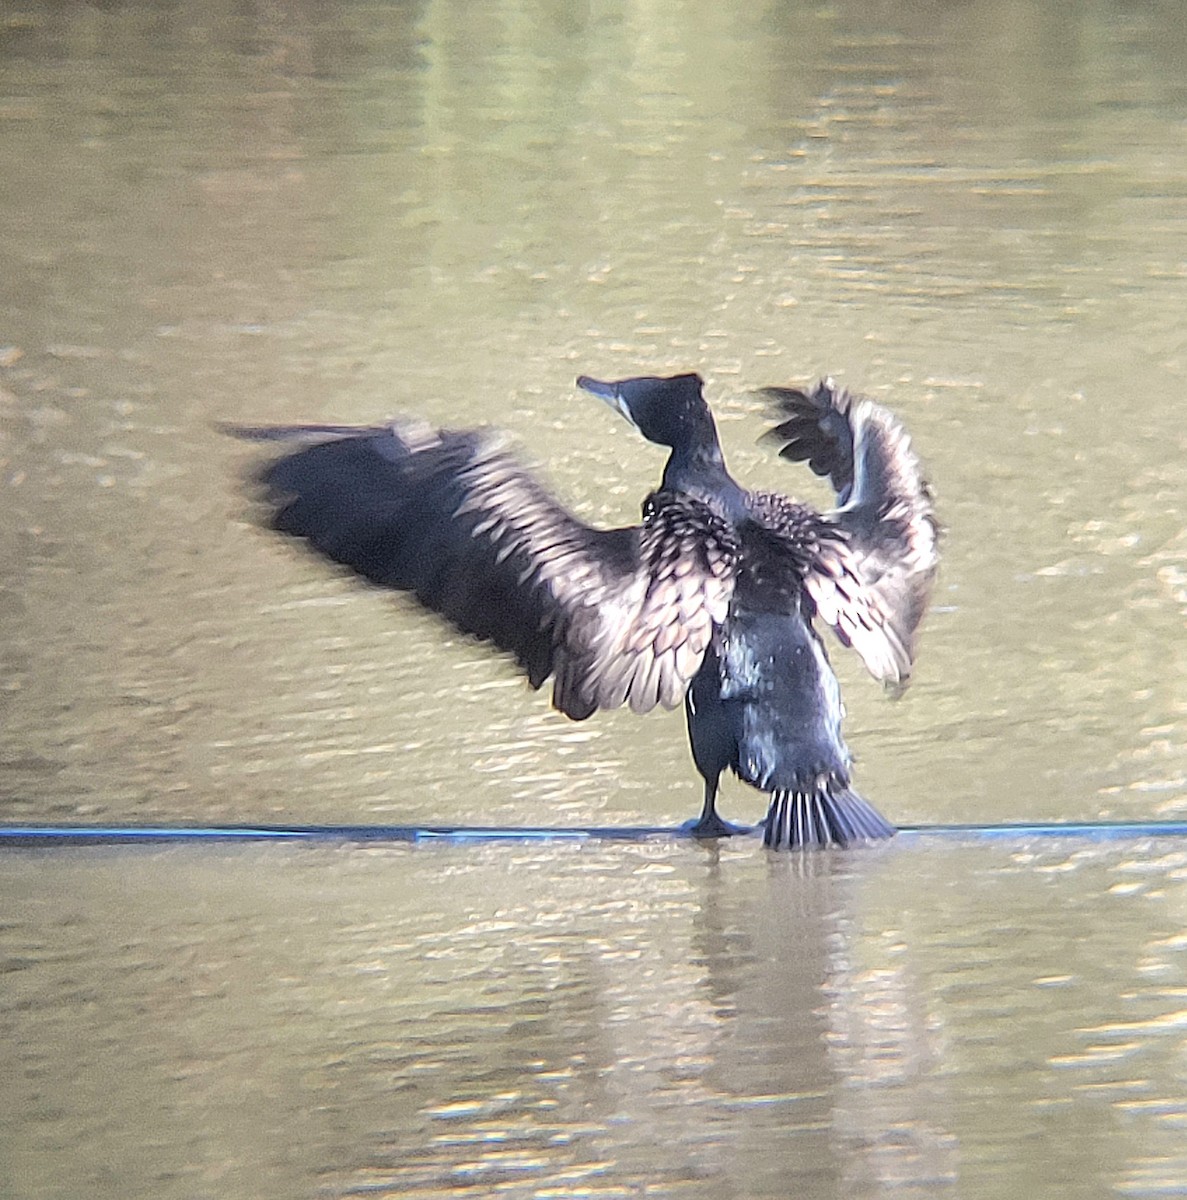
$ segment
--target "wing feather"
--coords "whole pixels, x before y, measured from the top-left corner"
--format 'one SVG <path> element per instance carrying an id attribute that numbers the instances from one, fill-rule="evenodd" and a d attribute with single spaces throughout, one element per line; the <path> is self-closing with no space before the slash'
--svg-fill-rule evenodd
<path id="1" fill-rule="evenodd" d="M 640 526 L 598 530 L 573 517 L 493 436 L 475 431 L 454 432 L 395 424 L 375 427 L 319 426 L 227 429 L 260 442 L 302 442 L 301 448 L 269 462 L 260 473 L 276 530 L 308 540 L 319 551 L 379 585 L 409 591 L 460 629 L 513 654 L 534 688 L 553 676 L 553 704 L 575 720 L 628 702 L 636 712 L 679 705 L 704 656 L 715 623 L 724 622 L 736 572 L 738 546 L 728 526 L 697 500 L 661 491 L 648 499 Z"/>
<path id="2" fill-rule="evenodd" d="M 837 497 L 837 507 L 823 517 L 838 535 L 821 541 L 820 551 L 804 582 L 822 621 L 832 627 L 841 641 L 856 650 L 872 674 L 889 685 L 905 687 L 913 667 L 917 630 L 927 609 L 938 563 L 939 525 L 935 517 L 930 490 L 904 427 L 888 410 L 825 379 L 808 392 L 772 387 L 762 391 L 783 418 L 763 439 L 778 445 L 780 455 L 793 461 L 806 461 L 813 471 L 829 478 Z"/>

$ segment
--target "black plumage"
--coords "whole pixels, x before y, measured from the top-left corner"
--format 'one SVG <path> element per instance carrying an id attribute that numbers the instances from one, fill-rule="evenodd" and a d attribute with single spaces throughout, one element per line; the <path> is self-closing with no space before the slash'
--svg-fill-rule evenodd
<path id="1" fill-rule="evenodd" d="M 233 428 L 242 437 L 305 444 L 266 465 L 260 473 L 277 531 L 308 539 L 319 551 L 380 585 L 409 591 L 460 629 L 511 653 L 537 689 L 551 676 L 555 707 L 576 720 L 625 703 L 638 712 L 685 703 L 692 753 L 705 784 L 702 815 L 690 828 L 701 837 L 734 832 L 716 813 L 717 781 L 726 768 L 771 796 L 763 840 L 772 847 L 839 845 L 888 837 L 894 829 L 851 789 L 839 689 L 813 620 L 829 625 L 879 679 L 896 688 L 907 682 L 936 564 L 937 531 L 928 492 L 904 430 L 886 409 L 824 381 L 810 391 L 766 389 L 781 421 L 767 434 L 785 458 L 804 461 L 831 481 L 839 506 L 824 514 L 776 494 L 745 491 L 729 476 L 698 375 L 602 382 L 582 377 L 578 385 L 610 403 L 650 440 L 671 449 L 660 486 L 645 499 L 639 525 L 597 530 L 571 515 L 494 437 L 484 432 L 435 430 L 409 425 Z"/>

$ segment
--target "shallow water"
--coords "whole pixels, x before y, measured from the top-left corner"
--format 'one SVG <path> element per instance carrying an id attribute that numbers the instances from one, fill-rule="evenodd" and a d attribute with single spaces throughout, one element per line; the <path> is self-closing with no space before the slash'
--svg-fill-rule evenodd
<path id="1" fill-rule="evenodd" d="M 901 412 L 930 468 L 947 528 L 944 564 L 914 686 L 891 704 L 837 648 L 861 789 L 900 822 L 1187 819 L 1187 536 L 1184 532 L 1187 231 L 1187 31 L 1176 3 L 1053 6 L 991 0 L 982 4 L 592 5 L 23 5 L 0 22 L 0 821 L 670 824 L 695 814 L 700 798 L 679 715 L 564 722 L 501 663 L 398 600 L 365 590 L 255 528 L 241 482 L 253 455 L 214 431 L 217 419 L 371 421 L 395 412 L 506 428 L 587 520 L 630 521 L 662 458 L 572 387 L 574 375 L 701 370 L 738 475 L 820 500 L 814 481 L 754 445 L 764 423 L 752 388 L 831 373 Z M 945 1187 L 961 1194 L 1168 1194 L 1184 1172 L 1183 867 L 1175 844 L 1041 846 L 914 839 L 869 856 L 772 861 L 755 845 L 117 849 L 3 854 L 6 1048 L 0 1187 L 17 1194 L 245 1195 L 502 1189 L 516 1195 L 673 1193 L 847 1195 Z M 762 797 L 727 784 L 724 813 L 753 822 Z"/>
<path id="2" fill-rule="evenodd" d="M 0 884 L 6 1194 L 19 1196 L 578 1195 L 806 1196 L 1178 1195 L 1187 1172 L 1184 1065 L 1187 850 L 1178 840 L 1095 846 L 1073 840 L 1002 844 L 907 836 L 883 850 L 845 855 L 766 856 L 753 841 L 708 848 L 676 844 L 385 848 L 267 848 L 10 854 Z"/>

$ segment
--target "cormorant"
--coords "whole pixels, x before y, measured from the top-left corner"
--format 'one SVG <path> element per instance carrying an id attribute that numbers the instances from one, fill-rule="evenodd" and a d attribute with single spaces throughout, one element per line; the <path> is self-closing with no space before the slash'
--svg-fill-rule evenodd
<path id="1" fill-rule="evenodd" d="M 636 713 L 684 703 L 692 753 L 704 783 L 703 811 L 690 832 L 706 838 L 736 833 L 715 811 L 719 777 L 726 768 L 770 796 L 763 841 L 771 847 L 841 846 L 893 836 L 894 828 L 850 787 L 850 755 L 842 739 L 840 690 L 813 621 L 829 626 L 888 687 L 905 687 L 937 563 L 937 528 L 928 489 L 903 427 L 887 410 L 824 379 L 811 390 L 764 388 L 781 421 L 765 435 L 783 458 L 804 462 L 832 483 L 838 506 L 825 514 L 775 493 L 745 490 L 729 475 L 698 374 L 601 381 L 582 376 L 576 384 L 611 405 L 649 440 L 670 449 L 660 486 L 645 499 L 639 525 L 599 530 L 574 517 L 488 432 L 435 430 L 410 424 L 231 428 L 246 438 L 304 443 L 261 470 L 275 530 L 310 541 L 320 552 L 378 584 L 408 591 L 461 630 L 514 655 L 534 689 L 553 677 L 553 705 L 575 721 L 627 702 Z"/>

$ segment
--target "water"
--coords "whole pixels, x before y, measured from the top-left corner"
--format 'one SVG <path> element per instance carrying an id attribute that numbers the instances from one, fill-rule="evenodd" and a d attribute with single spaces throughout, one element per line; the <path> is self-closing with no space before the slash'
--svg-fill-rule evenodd
<path id="1" fill-rule="evenodd" d="M 1177 1195 L 1187 1171 L 1183 1078 L 1187 849 L 1178 841 L 1096 846 L 1075 840 L 1004 845 L 907 837 L 883 850 L 846 855 L 764 856 L 754 842 L 716 847 L 658 844 L 339 849 L 302 847 L 10 854 L 0 884 L 4 917 L 4 1116 L 6 1194 L 21 1196 L 568 1195 L 843 1196 Z"/>
<path id="2" fill-rule="evenodd" d="M 572 386 L 575 375 L 700 370 L 733 466 L 743 479 L 820 499 L 813 481 L 755 446 L 763 414 L 750 389 L 831 373 L 901 412 L 930 468 L 947 530 L 943 570 L 912 690 L 891 704 L 837 648 L 860 787 L 900 822 L 1187 819 L 1187 537 L 1184 533 L 1187 30 L 1176 5 L 990 3 L 619 7 L 614 5 L 27 5 L 0 14 L 0 813 L 4 822 L 675 824 L 700 806 L 679 715 L 564 722 L 502 664 L 399 600 L 365 590 L 255 528 L 241 481 L 252 454 L 214 432 L 216 419 L 372 421 L 394 412 L 507 428 L 577 512 L 599 523 L 632 520 L 661 457 Z M 1167 1195 L 1184 1188 L 1183 864 L 1178 844 L 909 839 L 871 855 L 772 860 L 750 839 L 735 846 L 229 847 L 4 852 L 0 1190 L 16 1195 L 629 1194 Z M 725 815 L 753 822 L 762 797 L 727 784 Z"/>

